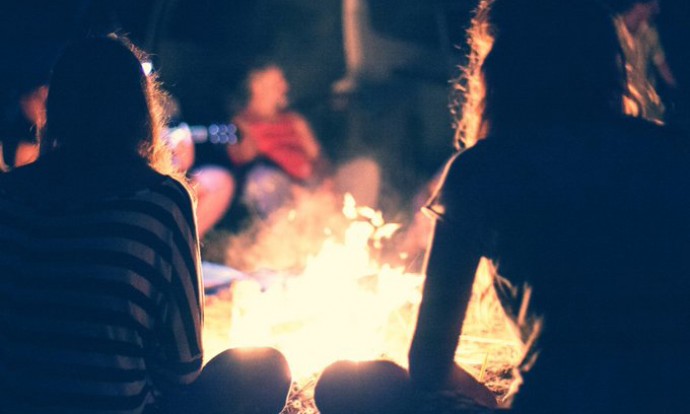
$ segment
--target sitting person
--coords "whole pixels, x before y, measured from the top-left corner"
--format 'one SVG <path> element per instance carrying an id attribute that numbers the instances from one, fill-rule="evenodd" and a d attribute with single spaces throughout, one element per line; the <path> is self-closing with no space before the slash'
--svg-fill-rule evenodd
<path id="1" fill-rule="evenodd" d="M 194 169 L 190 173 L 191 180 L 197 199 L 197 212 L 198 230 L 200 239 L 204 237 L 227 213 L 233 201 L 236 185 L 233 175 L 226 169 L 219 166 L 211 165 L 204 165 Z"/>
<path id="2" fill-rule="evenodd" d="M 682 396 L 687 381 L 673 367 L 687 366 L 690 335 L 679 329 L 689 314 L 688 265 L 677 260 L 688 255 L 690 232 L 687 212 L 690 207 L 690 156 L 687 138 L 672 130 L 622 115 L 625 81 L 617 35 L 610 15 L 597 1 L 519 0 L 482 1 L 471 32 L 474 51 L 459 138 L 467 149 L 449 162 L 439 191 L 427 208 L 437 218 L 425 269 L 426 279 L 418 321 L 409 356 L 411 381 L 416 388 L 430 393 L 452 387 L 453 358 L 477 264 L 482 256 L 492 260 L 500 275 L 515 286 L 532 285 L 531 307 L 545 321 L 536 346 L 524 359 L 524 384 L 515 398 L 514 411 L 524 413 L 680 412 L 686 404 Z M 518 306 L 503 297 L 509 315 L 515 317 Z"/>
<path id="3" fill-rule="evenodd" d="M 0 175 L 0 314 L 3 329 L 0 338 L 0 408 L 5 413 L 54 413 L 245 412 L 278 413 L 283 407 L 290 384 L 290 374 L 283 355 L 272 349 L 226 350 L 203 367 L 202 325 L 204 303 L 193 202 L 186 184 L 174 176 L 170 153 L 161 138 L 155 79 L 144 75 L 136 49 L 121 39 L 106 37 L 82 40 L 67 47 L 53 70 L 38 161 Z"/>
<path id="4" fill-rule="evenodd" d="M 622 115 L 625 78 L 616 31 L 610 14 L 595 0 L 481 0 L 470 31 L 472 52 L 465 85 L 464 107 L 458 133 L 463 151 L 450 160 L 438 190 L 426 209 L 436 218 L 424 269 L 426 278 L 416 327 L 409 353 L 410 392 L 400 394 L 403 401 L 386 413 L 405 412 L 409 393 L 424 402 L 447 393 L 467 393 L 486 408 L 494 405 L 454 361 L 476 271 L 481 258 L 491 259 L 500 277 L 518 287 L 532 285 L 530 308 L 544 320 L 537 342 L 519 365 L 525 380 L 514 400 L 513 413 L 594 413 L 683 412 L 687 404 L 683 395 L 688 382 L 681 367 L 689 366 L 690 335 L 683 327 L 690 314 L 690 267 L 684 258 L 690 254 L 690 152 L 688 137 L 657 125 Z M 341 383 L 358 396 L 351 370 L 331 371 L 317 383 L 316 400 L 323 414 L 342 412 L 333 391 Z M 508 315 L 516 319 L 520 306 L 496 286 Z"/>
<path id="5" fill-rule="evenodd" d="M 236 185 L 234 177 L 230 171 L 222 166 L 211 164 L 203 164 L 195 166 L 196 156 L 194 133 L 187 124 L 177 122 L 180 114 L 179 106 L 175 98 L 165 94 L 161 99 L 163 109 L 170 124 L 175 125 L 167 128 L 164 135 L 165 139 L 173 154 L 173 163 L 178 171 L 188 176 L 197 201 L 196 209 L 197 215 L 197 229 L 200 241 L 226 215 L 233 201 Z"/>
<path id="6" fill-rule="evenodd" d="M 660 0 L 609 0 L 611 7 L 615 14 L 615 22 L 621 45 L 625 57 L 629 91 L 630 95 L 637 106 L 633 112 L 646 119 L 659 122 L 664 121 L 665 106 L 662 98 L 658 92 L 657 77 L 661 82 L 662 89 L 672 91 L 678 87 L 675 77 L 669 65 L 656 28 L 654 22 L 656 15 L 660 13 Z"/>
<path id="7" fill-rule="evenodd" d="M 48 86 L 42 82 L 38 85 L 33 85 L 20 92 L 17 102 L 13 102 L 6 110 L 6 115 L 0 130 L 0 172 L 5 171 L 28 164 L 36 160 L 39 149 L 37 131 L 41 129 L 45 121 L 45 102 L 48 90 Z"/>
<path id="8" fill-rule="evenodd" d="M 290 201 L 298 188 L 314 188 L 325 182 L 332 185 L 335 191 L 341 192 L 350 191 L 360 204 L 375 206 L 377 202 L 380 172 L 377 164 L 371 160 L 362 158 L 355 159 L 340 167 L 332 175 L 329 170 L 328 162 L 319 143 L 305 118 L 294 110 L 290 110 L 288 98 L 289 85 L 281 69 L 273 63 L 254 66 L 249 72 L 245 86 L 247 95 L 246 104 L 233 119 L 239 130 L 240 138 L 238 143 L 227 147 L 229 156 L 235 165 L 248 167 L 245 177 L 244 200 L 263 218 Z"/>

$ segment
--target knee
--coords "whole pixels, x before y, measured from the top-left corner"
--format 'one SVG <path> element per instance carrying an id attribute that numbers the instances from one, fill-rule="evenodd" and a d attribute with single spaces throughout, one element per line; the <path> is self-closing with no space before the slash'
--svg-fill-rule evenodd
<path id="1" fill-rule="evenodd" d="M 263 165 L 258 165 L 250 170 L 246 177 L 246 191 L 253 193 L 273 193 L 288 186 L 291 182 L 291 181 L 287 174 L 277 168 Z"/>
<path id="2" fill-rule="evenodd" d="M 278 413 L 284 408 L 291 384 L 291 375 L 287 360 L 278 350 L 271 348 L 237 348 L 227 350 L 217 355 L 206 364 L 196 385 L 199 392 L 199 397 L 205 400 L 203 404 L 206 409 L 218 410 L 218 412 Z"/>
<path id="3" fill-rule="evenodd" d="M 214 174 L 214 180 L 216 184 L 216 191 L 224 195 L 226 199 L 231 199 L 235 191 L 236 184 L 234 179 L 232 175 L 228 172 L 224 170 L 220 170 Z"/>
<path id="4" fill-rule="evenodd" d="M 248 381 L 259 380 L 264 380 L 274 384 L 283 384 L 289 387 L 291 380 L 291 375 L 288 363 L 284 355 L 279 351 L 273 348 L 266 347 L 264 348 L 237 348 L 229 349 L 219 354 L 209 361 L 204 370 L 231 372 L 236 372 Z"/>
<path id="5" fill-rule="evenodd" d="M 244 201 L 255 208 L 260 216 L 266 217 L 291 201 L 293 192 L 293 183 L 287 174 L 275 168 L 262 165 L 258 165 L 249 172 L 245 180 L 244 189 Z"/>
<path id="6" fill-rule="evenodd" d="M 222 168 L 209 166 L 198 170 L 193 176 L 194 180 L 200 188 L 200 192 L 203 194 L 213 194 L 218 197 L 230 199 L 234 193 L 236 184 L 234 178 L 230 172 Z"/>
<path id="7" fill-rule="evenodd" d="M 406 370 L 392 362 L 380 360 L 364 362 L 339 361 L 326 368 L 322 373 L 316 385 L 314 396 L 315 402 L 322 414 L 338 414 L 342 413 L 371 414 L 381 413 L 398 414 L 405 413 L 410 405 L 410 384 Z"/>

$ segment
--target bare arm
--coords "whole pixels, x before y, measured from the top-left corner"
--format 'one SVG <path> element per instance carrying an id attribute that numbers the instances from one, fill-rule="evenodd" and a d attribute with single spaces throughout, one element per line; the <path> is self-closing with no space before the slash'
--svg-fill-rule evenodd
<path id="1" fill-rule="evenodd" d="M 232 162 L 238 165 L 243 165 L 256 159 L 259 154 L 258 146 L 250 131 L 250 128 L 242 119 L 238 118 L 233 121 L 237 126 L 242 137 L 237 144 L 227 146 L 227 152 L 229 157 Z"/>
<path id="2" fill-rule="evenodd" d="M 409 356 L 410 376 L 415 389 L 432 393 L 437 391 L 452 390 L 473 399 L 477 403 L 490 408 L 497 408 L 497 401 L 492 392 L 454 362 L 454 358 L 467 308 L 470 299 L 474 277 L 480 257 L 476 242 L 455 232 L 447 223 L 437 222 L 425 266 L 427 278 L 425 283 L 422 302 Z"/>
<path id="3" fill-rule="evenodd" d="M 321 150 L 317 139 L 308 123 L 301 115 L 295 114 L 296 121 L 295 122 L 295 127 L 299 135 L 304 152 L 312 161 L 320 157 Z"/>
<path id="4" fill-rule="evenodd" d="M 673 89 L 677 88 L 677 82 L 675 77 L 669 66 L 665 60 L 661 62 L 656 64 L 657 70 L 659 74 L 664 81 L 667 86 Z"/>
<path id="5" fill-rule="evenodd" d="M 657 72 L 667 87 L 671 89 L 677 89 L 677 81 L 666 59 L 666 55 L 662 46 L 658 31 L 653 25 L 646 30 L 647 41 L 651 46 L 650 55 Z"/>
<path id="6" fill-rule="evenodd" d="M 412 343 L 409 356 L 410 373 L 412 381 L 417 388 L 429 391 L 452 388 L 450 382 L 454 364 L 454 356 L 470 296 L 476 270 L 480 257 L 477 248 L 472 246 L 470 241 L 458 234 L 446 222 L 438 221 L 435 225 L 425 266 L 426 279 L 417 324 Z"/>
<path id="7" fill-rule="evenodd" d="M 468 157 L 455 157 L 448 165 L 441 179 L 441 190 L 433 197 L 429 210 L 437 216 L 430 241 L 424 268 L 426 277 L 417 323 L 409 355 L 410 376 L 413 386 L 421 392 L 434 394 L 439 391 L 449 390 L 466 396 L 487 407 L 496 407 L 495 395 L 472 376 L 455 364 L 455 354 L 471 294 L 477 268 L 485 249 L 481 236 L 486 230 L 485 203 L 483 199 L 483 184 L 476 178 L 481 175 L 483 163 L 473 164 L 471 155 L 468 151 Z"/>

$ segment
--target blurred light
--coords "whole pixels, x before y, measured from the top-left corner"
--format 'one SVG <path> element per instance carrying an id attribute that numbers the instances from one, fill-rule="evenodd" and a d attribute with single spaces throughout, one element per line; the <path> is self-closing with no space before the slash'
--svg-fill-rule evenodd
<path id="1" fill-rule="evenodd" d="M 149 61 L 145 61 L 141 63 L 142 68 L 146 76 L 149 76 L 153 71 L 153 63 Z"/>

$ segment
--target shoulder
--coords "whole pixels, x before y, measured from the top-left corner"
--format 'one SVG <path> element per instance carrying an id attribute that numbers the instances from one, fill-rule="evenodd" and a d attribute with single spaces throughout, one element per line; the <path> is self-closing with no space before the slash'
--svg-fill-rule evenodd
<path id="1" fill-rule="evenodd" d="M 473 147 L 457 153 L 449 159 L 445 167 L 437 190 L 427 207 L 432 212 L 438 216 L 454 217 L 461 214 L 458 210 L 463 210 L 481 202 L 483 188 L 487 188 L 486 182 L 491 163 L 491 152 L 487 149 L 487 145 L 480 141 Z"/>
<path id="2" fill-rule="evenodd" d="M 191 196 L 190 191 L 187 185 L 183 183 L 176 178 L 166 175 L 155 173 L 161 176 L 157 186 L 160 190 L 175 196 L 175 199 L 180 200 L 191 200 Z"/>
<path id="3" fill-rule="evenodd" d="M 657 30 L 655 26 L 645 22 L 643 22 L 639 30 L 640 35 L 644 40 L 648 42 L 652 42 L 656 43 L 659 42 L 659 35 Z"/>
<path id="4" fill-rule="evenodd" d="M 496 158 L 500 156 L 500 147 L 490 140 L 481 140 L 472 147 L 456 153 L 446 164 L 444 175 L 444 181 L 457 182 L 467 182 L 486 175 L 491 170 L 491 166 L 497 162 Z"/>
<path id="5" fill-rule="evenodd" d="M 264 123 L 264 119 L 258 116 L 246 108 L 238 113 L 232 118 L 232 122 L 240 128 L 252 128 L 256 126 Z"/>
<path id="6" fill-rule="evenodd" d="M 175 178 L 168 176 L 162 176 L 160 182 L 156 186 L 152 188 L 152 193 L 163 196 L 171 206 L 186 216 L 193 218 L 194 214 L 194 202 L 188 186 L 184 184 Z"/>
<path id="7" fill-rule="evenodd" d="M 288 110 L 281 115 L 282 118 L 285 122 L 289 122 L 299 126 L 303 126 L 308 124 L 306 119 L 303 115 L 296 111 L 292 110 Z"/>
<path id="8" fill-rule="evenodd" d="M 196 244 L 196 237 L 197 233 L 194 200 L 187 186 L 173 177 L 161 175 L 161 179 L 156 185 L 130 196 L 129 201 L 125 201 L 122 205 L 132 205 L 134 209 L 147 215 L 154 220 L 163 224 L 178 243 Z"/>

